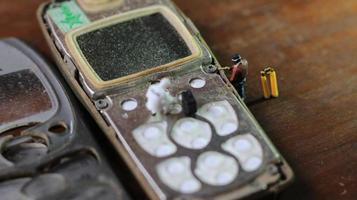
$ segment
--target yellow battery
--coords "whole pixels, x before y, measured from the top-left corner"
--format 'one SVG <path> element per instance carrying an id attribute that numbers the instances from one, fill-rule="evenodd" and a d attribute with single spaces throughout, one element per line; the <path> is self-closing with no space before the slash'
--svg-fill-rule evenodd
<path id="1" fill-rule="evenodd" d="M 279 95 L 278 85 L 277 80 L 277 76 L 275 70 L 271 68 L 270 75 L 269 74 L 270 78 L 271 94 L 274 97 L 278 97 Z"/>
<path id="2" fill-rule="evenodd" d="M 266 75 L 264 71 L 261 71 L 261 82 L 264 98 L 268 99 L 269 97 L 270 99 L 270 91 L 268 85 L 268 83 Z"/>

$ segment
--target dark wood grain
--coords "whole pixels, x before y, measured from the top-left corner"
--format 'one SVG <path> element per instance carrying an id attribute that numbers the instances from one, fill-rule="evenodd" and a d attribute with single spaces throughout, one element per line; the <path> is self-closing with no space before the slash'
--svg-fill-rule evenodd
<path id="1" fill-rule="evenodd" d="M 178 5 L 194 22 L 222 64 L 229 65 L 231 55 L 235 52 L 239 52 L 248 59 L 250 66 L 248 81 L 248 105 L 273 142 L 292 166 L 296 174 L 296 181 L 277 198 L 281 199 L 357 199 L 357 34 L 357 1 L 353 0 L 338 1 L 334 0 L 294 0 L 288 1 L 278 0 L 274 1 L 260 0 L 256 1 L 246 0 L 196 0 L 184 1 L 174 0 Z M 50 53 L 36 21 L 35 13 L 38 6 L 44 0 L 0 0 L 0 37 L 19 37 L 38 49 L 50 59 Z M 277 70 L 281 95 L 279 98 L 265 101 L 261 100 L 262 94 L 259 83 L 259 72 L 265 65 L 273 65 Z"/>

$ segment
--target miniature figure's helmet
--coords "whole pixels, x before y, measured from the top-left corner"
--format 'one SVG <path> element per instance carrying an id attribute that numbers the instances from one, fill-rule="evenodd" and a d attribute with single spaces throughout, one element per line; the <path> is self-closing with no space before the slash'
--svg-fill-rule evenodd
<path id="1" fill-rule="evenodd" d="M 235 64 L 239 64 L 237 63 L 241 62 L 242 58 L 239 54 L 235 54 L 232 58 L 232 62 Z"/>

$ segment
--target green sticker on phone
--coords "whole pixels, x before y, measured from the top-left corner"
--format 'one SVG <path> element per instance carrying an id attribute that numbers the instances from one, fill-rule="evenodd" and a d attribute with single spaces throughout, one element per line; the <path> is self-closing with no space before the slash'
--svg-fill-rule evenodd
<path id="1" fill-rule="evenodd" d="M 59 5 L 59 6 L 52 8 L 49 9 L 48 13 L 52 19 L 62 32 L 67 32 L 73 29 L 84 25 L 89 23 L 90 22 L 86 15 L 83 12 L 76 3 L 72 1 L 67 1 L 69 2 L 64 2 Z"/>

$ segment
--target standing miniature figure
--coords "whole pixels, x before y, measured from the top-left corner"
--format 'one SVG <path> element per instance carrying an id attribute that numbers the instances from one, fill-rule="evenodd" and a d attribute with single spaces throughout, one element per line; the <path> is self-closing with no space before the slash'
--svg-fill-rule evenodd
<path id="1" fill-rule="evenodd" d="M 243 59 L 242 58 L 239 54 L 235 54 L 232 58 L 233 65 L 230 69 L 231 71 L 231 75 L 229 79 L 233 86 L 235 87 L 238 92 L 238 93 L 243 100 L 246 98 L 246 77 L 248 73 L 248 64 L 247 60 Z"/>

